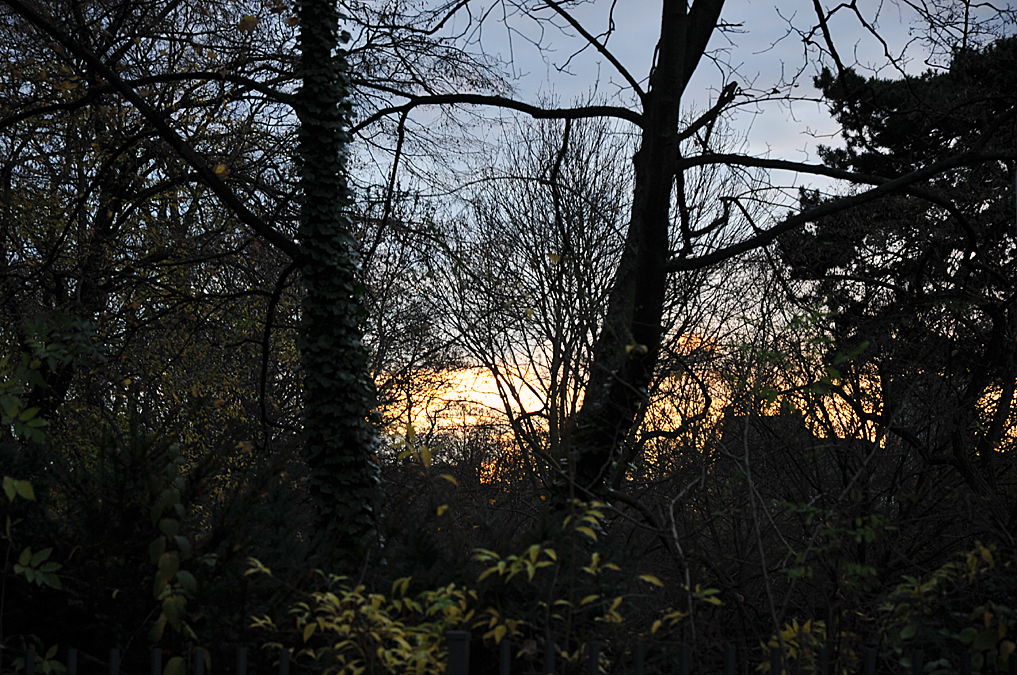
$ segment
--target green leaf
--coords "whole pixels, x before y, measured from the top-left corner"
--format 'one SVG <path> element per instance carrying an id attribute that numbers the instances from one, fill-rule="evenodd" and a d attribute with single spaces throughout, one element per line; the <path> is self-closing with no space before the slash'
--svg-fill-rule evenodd
<path id="1" fill-rule="evenodd" d="M 186 613 L 187 600 L 183 597 L 178 595 L 171 595 L 164 599 L 162 606 L 162 610 L 171 626 L 177 631 L 180 631 L 181 625 Z"/>
<path id="2" fill-rule="evenodd" d="M 25 567 L 29 567 L 32 557 L 32 552 L 30 547 L 27 547 L 20 553 L 18 562 L 21 566 Z"/>
<path id="3" fill-rule="evenodd" d="M 963 630 L 957 635 L 957 639 L 966 644 L 973 642 L 978 633 L 978 629 L 972 626 L 969 626 Z"/>
<path id="4" fill-rule="evenodd" d="M 168 581 L 176 574 L 179 569 L 179 556 L 177 552 L 169 552 L 161 555 L 158 563 L 159 575 Z"/>
<path id="5" fill-rule="evenodd" d="M 189 572 L 185 570 L 181 570 L 177 572 L 177 579 L 185 591 L 186 591 L 192 595 L 196 595 L 197 591 L 197 585 L 195 577 Z"/>
<path id="6" fill-rule="evenodd" d="M 166 550 L 166 546 L 167 542 L 165 537 L 159 537 L 150 544 L 149 549 L 150 557 L 153 564 L 157 564 L 160 558 Z"/>
<path id="7" fill-rule="evenodd" d="M 163 506 L 161 500 L 158 500 L 153 506 L 150 513 L 152 524 L 155 525 L 158 523 L 163 511 Z"/>
<path id="8" fill-rule="evenodd" d="M 170 659 L 164 668 L 163 675 L 186 675 L 186 670 L 184 658 L 178 656 Z"/>
<path id="9" fill-rule="evenodd" d="M 9 502 L 13 501 L 16 494 L 16 490 L 15 483 L 14 479 L 8 476 L 4 476 L 3 481 L 3 489 Z"/>
<path id="10" fill-rule="evenodd" d="M 31 561 L 31 567 L 37 567 L 47 560 L 53 551 L 52 547 L 50 547 L 37 552 L 32 556 Z"/>
<path id="11" fill-rule="evenodd" d="M 180 535 L 174 536 L 174 542 L 182 557 L 187 559 L 190 555 L 192 550 L 191 544 L 189 539 Z"/>
<path id="12" fill-rule="evenodd" d="M 175 537 L 179 532 L 179 528 L 180 524 L 179 521 L 173 518 L 164 518 L 159 521 L 159 528 L 162 533 L 168 537 Z"/>
<path id="13" fill-rule="evenodd" d="M 997 628 L 993 627 L 982 632 L 976 637 L 973 644 L 973 648 L 977 650 L 986 650 L 994 647 L 999 639 L 999 633 Z"/>
<path id="14" fill-rule="evenodd" d="M 911 638 L 916 634 L 917 628 L 916 624 L 912 623 L 907 625 L 900 633 L 900 639 L 907 640 Z"/>
<path id="15" fill-rule="evenodd" d="M 22 480 L 20 481 L 14 481 L 17 494 L 23 498 L 35 502 L 36 498 L 32 484 L 26 480 Z"/>

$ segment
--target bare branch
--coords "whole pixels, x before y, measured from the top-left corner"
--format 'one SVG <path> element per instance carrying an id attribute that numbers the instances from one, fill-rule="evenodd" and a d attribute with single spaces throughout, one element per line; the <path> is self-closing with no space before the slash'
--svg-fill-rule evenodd
<path id="1" fill-rule="evenodd" d="M 645 93 L 638 82 L 610 51 L 591 34 L 572 16 L 567 12 L 554 0 L 544 0 L 545 3 L 561 16 L 574 28 L 611 63 L 626 80 L 638 95 L 642 101 L 645 97 Z"/>
<path id="2" fill-rule="evenodd" d="M 628 121 L 640 127 L 644 124 L 640 113 L 624 108 L 613 106 L 584 106 L 573 108 L 544 108 L 501 96 L 462 93 L 428 96 L 409 96 L 405 94 L 398 94 L 409 98 L 408 102 L 402 105 L 383 108 L 351 128 L 351 133 L 357 133 L 389 115 L 402 114 L 418 107 L 432 105 L 445 105 L 460 104 L 486 106 L 519 111 L 537 119 L 579 119 L 605 117 L 611 117 Z"/>
<path id="3" fill-rule="evenodd" d="M 746 252 L 768 245 L 781 235 L 818 219 L 867 203 L 896 192 L 906 192 L 909 187 L 949 170 L 993 160 L 1012 160 L 1017 158 L 1017 152 L 966 152 L 942 160 L 892 180 L 814 165 L 778 160 L 772 160 L 730 155 L 707 155 L 687 160 L 691 165 L 721 163 L 767 168 L 783 169 L 850 180 L 864 184 L 876 184 L 874 188 L 858 194 L 832 200 L 788 218 L 779 224 L 752 237 L 714 252 L 694 258 L 672 259 L 667 266 L 668 272 L 695 270 L 711 266 Z"/>
<path id="4" fill-rule="evenodd" d="M 85 46 L 65 33 L 39 13 L 31 4 L 22 0 L 5 0 L 6 4 L 41 31 L 49 35 L 64 47 L 90 66 L 101 77 L 133 105 L 155 129 L 162 139 L 170 145 L 185 161 L 193 167 L 200 178 L 237 217 L 267 241 L 295 261 L 299 256 L 299 249 L 295 242 L 274 228 L 249 209 L 241 200 L 219 177 L 197 151 L 170 126 L 165 117 L 146 102 L 139 93 Z"/>

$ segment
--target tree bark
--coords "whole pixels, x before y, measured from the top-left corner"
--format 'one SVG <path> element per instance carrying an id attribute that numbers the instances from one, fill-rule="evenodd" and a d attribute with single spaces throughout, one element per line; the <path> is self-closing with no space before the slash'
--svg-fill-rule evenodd
<path id="1" fill-rule="evenodd" d="M 599 492 L 639 410 L 647 401 L 647 392 L 658 357 L 670 250 L 669 230 L 672 193 L 679 165 L 679 123 L 681 98 L 717 23 L 724 0 L 697 0 L 690 9 L 686 0 L 664 0 L 657 59 L 644 100 L 642 144 L 634 159 L 635 181 L 631 220 L 603 325 L 598 337 L 583 405 L 576 417 L 572 434 L 575 480 L 578 487 L 593 494 Z"/>

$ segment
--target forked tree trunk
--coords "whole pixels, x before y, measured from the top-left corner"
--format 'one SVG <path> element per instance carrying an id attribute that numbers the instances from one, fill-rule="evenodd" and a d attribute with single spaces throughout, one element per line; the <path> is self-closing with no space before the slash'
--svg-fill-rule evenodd
<path id="1" fill-rule="evenodd" d="M 635 181 L 631 220 L 624 249 L 609 300 L 609 306 L 596 346 L 584 402 L 574 421 L 571 435 L 575 460 L 574 476 L 577 486 L 594 494 L 600 491 L 640 409 L 647 401 L 647 392 L 659 355 L 670 246 L 669 236 L 672 191 L 679 166 L 679 123 L 681 97 L 717 24 L 723 0 L 697 0 L 690 9 L 686 0 L 664 0 L 657 59 L 644 100 L 642 144 L 634 159 Z"/>

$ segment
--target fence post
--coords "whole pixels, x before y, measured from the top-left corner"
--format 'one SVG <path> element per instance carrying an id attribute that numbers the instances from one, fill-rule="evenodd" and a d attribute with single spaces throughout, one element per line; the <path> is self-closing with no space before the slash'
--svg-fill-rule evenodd
<path id="1" fill-rule="evenodd" d="M 235 675 L 246 675 L 247 669 L 247 647 L 237 647 L 236 664 L 236 671 Z"/>
<path id="2" fill-rule="evenodd" d="M 829 649 L 826 647 L 822 647 L 819 652 L 819 669 L 820 667 L 819 675 L 828 675 L 829 671 Z"/>
<path id="3" fill-rule="evenodd" d="M 691 651 L 691 647 L 686 643 L 681 643 L 679 649 L 679 675 L 689 675 L 690 671 Z"/>
<path id="4" fill-rule="evenodd" d="M 469 648 L 470 632 L 466 631 L 447 631 L 446 636 L 449 651 L 447 675 L 469 675 Z"/>
<path id="5" fill-rule="evenodd" d="M 153 648 L 151 651 L 151 660 L 150 665 L 151 671 L 151 675 L 162 675 L 162 652 L 161 648 Z"/>
<path id="6" fill-rule="evenodd" d="M 553 675 L 555 671 L 556 659 L 556 647 L 553 641 L 548 640 L 546 647 L 544 669 L 544 673 L 541 675 Z"/>
<path id="7" fill-rule="evenodd" d="M 35 659 L 36 655 L 34 646 L 29 646 L 26 656 L 26 675 L 34 675 L 35 671 Z"/>
<path id="8" fill-rule="evenodd" d="M 279 669 L 279 675 L 289 675 L 290 654 L 288 649 L 284 648 L 280 654 Z"/>
<path id="9" fill-rule="evenodd" d="M 204 675 L 204 666 L 203 649 L 199 647 L 194 650 L 194 675 Z"/>
<path id="10" fill-rule="evenodd" d="M 636 644 L 634 657 L 635 663 L 635 675 L 644 675 L 645 665 L 645 655 L 646 647 L 644 643 L 639 642 Z"/>
<path id="11" fill-rule="evenodd" d="M 961 651 L 960 656 L 959 669 L 960 675 L 971 675 L 970 653 L 967 651 Z M 1014 664 L 1013 657 L 1011 654 L 1011 666 Z"/>
<path id="12" fill-rule="evenodd" d="M 923 675 L 924 667 L 924 655 L 923 650 L 914 650 L 912 654 L 912 675 Z"/>
<path id="13" fill-rule="evenodd" d="M 589 655 L 588 659 L 589 675 L 598 675 L 599 671 L 599 655 L 601 646 L 599 641 L 592 641 L 590 645 Z"/>
<path id="14" fill-rule="evenodd" d="M 875 675 L 875 664 L 876 652 L 874 648 L 866 648 L 864 655 L 864 675 Z"/>
<path id="15" fill-rule="evenodd" d="M 782 654 L 779 646 L 772 646 L 770 655 L 771 659 L 771 675 L 783 675 L 782 658 Z M 790 673 L 786 674 L 790 675 Z"/>
<path id="16" fill-rule="evenodd" d="M 737 665 L 736 649 L 734 644 L 728 642 L 725 647 L 725 656 L 724 671 L 725 675 L 736 675 Z"/>
<path id="17" fill-rule="evenodd" d="M 511 675 L 511 659 L 512 655 L 511 642 L 508 638 L 503 638 L 500 647 L 500 664 L 499 675 Z"/>
<path id="18" fill-rule="evenodd" d="M 109 675 L 119 675 L 120 667 L 120 654 L 119 649 L 111 649 L 109 653 Z"/>
<path id="19" fill-rule="evenodd" d="M 77 675 L 77 662 L 78 650 L 75 648 L 68 648 L 67 655 L 67 675 Z"/>

